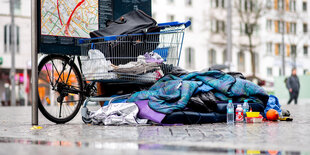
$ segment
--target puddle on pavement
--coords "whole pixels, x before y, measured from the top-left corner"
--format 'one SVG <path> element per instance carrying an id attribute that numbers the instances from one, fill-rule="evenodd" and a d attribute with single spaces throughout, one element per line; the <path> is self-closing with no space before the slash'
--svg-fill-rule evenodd
<path id="1" fill-rule="evenodd" d="M 240 149 L 218 148 L 206 147 L 190 146 L 174 145 L 152 144 L 142 144 L 130 142 L 93 142 L 84 142 L 76 141 L 78 142 L 66 141 L 51 141 L 23 139 L 3 137 L 0 137 L 0 143 L 11 143 L 29 145 L 55 146 L 68 147 L 73 147 L 90 148 L 101 149 L 134 150 L 159 150 L 170 151 L 193 152 L 205 153 L 236 154 L 251 154 L 274 155 L 290 155 L 309 154 L 310 152 L 290 151 L 267 150 L 254 150 Z"/>

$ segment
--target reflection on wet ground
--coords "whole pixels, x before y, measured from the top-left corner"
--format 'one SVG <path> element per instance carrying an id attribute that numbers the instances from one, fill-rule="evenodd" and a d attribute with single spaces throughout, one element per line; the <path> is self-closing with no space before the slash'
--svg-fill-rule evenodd
<path id="1" fill-rule="evenodd" d="M 27 145 L 51 146 L 69 147 L 88 148 L 99 149 L 122 150 L 148 150 L 150 151 L 155 150 L 170 151 L 193 152 L 215 154 L 251 154 L 274 155 L 290 155 L 309 154 L 310 152 L 291 151 L 271 150 L 259 150 L 239 149 L 223 148 L 201 147 L 190 146 L 174 145 L 152 144 L 141 144 L 130 142 L 123 143 L 119 142 L 83 142 L 79 141 L 75 142 L 67 141 L 52 141 L 23 139 L 3 137 L 0 137 L 0 143 L 9 143 Z"/>

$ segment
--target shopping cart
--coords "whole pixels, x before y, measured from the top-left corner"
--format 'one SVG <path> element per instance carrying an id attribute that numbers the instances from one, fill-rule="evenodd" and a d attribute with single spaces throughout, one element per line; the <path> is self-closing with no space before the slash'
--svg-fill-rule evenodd
<path id="1" fill-rule="evenodd" d="M 121 84 L 126 83 L 147 84 L 151 84 L 155 82 L 165 74 L 169 72 L 171 65 L 178 66 L 181 53 L 185 29 L 192 23 L 189 21 L 184 23 L 176 22 L 162 23 L 157 25 L 160 31 L 156 32 L 110 36 L 80 40 L 81 52 L 81 56 L 77 56 L 57 55 L 47 55 L 39 62 L 39 107 L 43 115 L 50 120 L 56 123 L 64 123 L 69 121 L 74 118 L 83 102 L 82 115 L 83 121 L 87 123 L 90 120 L 87 118 L 88 110 L 86 106 L 90 102 L 109 101 L 109 105 L 114 100 L 120 98 L 128 97 L 130 95 L 123 95 L 114 98 L 110 97 L 100 97 L 96 96 L 96 82 L 107 83 L 114 83 Z M 78 62 L 78 68 L 75 62 Z"/>

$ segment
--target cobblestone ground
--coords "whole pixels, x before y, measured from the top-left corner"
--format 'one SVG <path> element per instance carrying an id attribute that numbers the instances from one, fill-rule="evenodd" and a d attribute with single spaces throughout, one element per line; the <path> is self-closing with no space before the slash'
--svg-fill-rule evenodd
<path id="1" fill-rule="evenodd" d="M 97 154 L 101 153 L 116 154 L 211 154 L 218 153 L 222 154 L 239 153 L 255 153 L 268 154 L 268 150 L 273 150 L 281 152 L 283 154 L 310 154 L 310 118 L 309 114 L 310 110 L 310 104 L 304 104 L 300 105 L 284 105 L 283 108 L 290 110 L 294 120 L 293 122 L 268 122 L 252 124 L 237 124 L 230 126 L 224 123 L 197 125 L 167 126 L 104 126 L 84 125 L 79 114 L 73 121 L 66 124 L 60 125 L 53 124 L 40 115 L 38 124 L 44 128 L 38 130 L 31 130 L 31 107 L 0 107 L 0 149 L 0 154 L 22 154 L 26 153 L 43 154 Z M 100 107 L 91 107 L 96 109 Z"/>

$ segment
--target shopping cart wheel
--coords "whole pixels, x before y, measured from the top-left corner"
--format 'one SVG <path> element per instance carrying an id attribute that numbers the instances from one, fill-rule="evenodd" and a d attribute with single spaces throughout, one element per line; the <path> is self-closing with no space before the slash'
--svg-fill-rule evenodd
<path id="1" fill-rule="evenodd" d="M 66 56 L 56 55 L 48 55 L 43 58 L 38 67 L 38 106 L 42 114 L 49 120 L 56 123 L 65 123 L 73 119 L 78 112 L 82 103 L 83 99 L 82 91 L 83 87 L 82 80 L 80 72 L 78 68 L 74 62 L 69 62 L 70 58 Z"/>
<path id="2" fill-rule="evenodd" d="M 81 111 L 82 119 L 85 124 L 89 124 L 93 122 L 92 121 L 89 117 L 89 111 L 87 107 L 82 107 Z"/>

